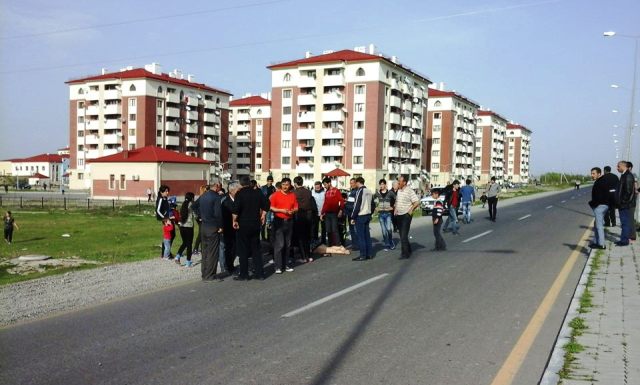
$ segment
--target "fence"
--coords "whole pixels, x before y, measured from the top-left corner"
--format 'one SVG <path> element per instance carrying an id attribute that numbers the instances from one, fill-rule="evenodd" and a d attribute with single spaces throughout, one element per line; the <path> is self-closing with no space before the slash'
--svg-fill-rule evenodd
<path id="1" fill-rule="evenodd" d="M 99 200 L 88 198 L 74 198 L 62 197 L 58 198 L 48 197 L 49 198 L 41 197 L 9 196 L 0 196 L 0 207 L 5 208 L 18 208 L 22 209 L 27 208 L 75 210 L 87 210 L 110 209 L 114 211 L 124 209 L 143 211 L 144 210 L 154 210 L 154 204 L 145 200 L 120 200 L 116 199 L 106 200 Z"/>

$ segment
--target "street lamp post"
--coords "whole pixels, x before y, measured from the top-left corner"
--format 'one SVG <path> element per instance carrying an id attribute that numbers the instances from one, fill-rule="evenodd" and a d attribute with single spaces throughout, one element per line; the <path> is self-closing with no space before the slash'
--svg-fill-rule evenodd
<path id="1" fill-rule="evenodd" d="M 635 95 L 637 90 L 636 86 L 637 78 L 638 52 L 638 48 L 640 39 L 640 35 L 628 35 L 618 34 L 613 31 L 608 31 L 603 33 L 604 37 L 612 37 L 617 36 L 634 40 L 634 52 L 633 57 L 634 61 L 632 81 L 630 106 L 629 117 L 629 122 L 626 135 L 627 136 L 626 151 L 626 159 L 630 161 L 631 159 L 631 138 L 634 125 L 635 105 Z M 616 85 L 612 85 L 613 88 L 620 88 Z"/>

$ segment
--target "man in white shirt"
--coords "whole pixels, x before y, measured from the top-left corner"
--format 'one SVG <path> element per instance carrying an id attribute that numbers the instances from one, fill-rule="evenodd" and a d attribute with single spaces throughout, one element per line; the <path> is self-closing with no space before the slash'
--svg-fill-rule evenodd
<path id="1" fill-rule="evenodd" d="M 409 259 L 411 252 L 411 246 L 409 242 L 409 233 L 412 219 L 412 215 L 415 209 L 419 206 L 420 200 L 414 191 L 407 185 L 408 179 L 408 175 L 401 175 L 398 179 L 398 188 L 395 207 L 394 208 L 394 215 L 396 219 L 399 230 L 401 243 L 401 255 L 400 259 Z"/>

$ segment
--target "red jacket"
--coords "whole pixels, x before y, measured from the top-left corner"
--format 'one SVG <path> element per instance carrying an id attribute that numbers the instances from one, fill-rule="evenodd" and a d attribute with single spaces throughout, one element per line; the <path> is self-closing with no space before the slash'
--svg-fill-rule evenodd
<path id="1" fill-rule="evenodd" d="M 344 200 L 342 196 L 340 191 L 335 187 L 331 187 L 330 189 L 326 191 L 324 203 L 320 214 L 333 213 L 337 213 L 344 208 Z"/>

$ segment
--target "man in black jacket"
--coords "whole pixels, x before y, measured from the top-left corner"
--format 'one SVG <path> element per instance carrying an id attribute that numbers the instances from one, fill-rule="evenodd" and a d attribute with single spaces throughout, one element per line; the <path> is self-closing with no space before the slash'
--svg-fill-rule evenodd
<path id="1" fill-rule="evenodd" d="M 621 231 L 620 240 L 615 244 L 619 246 L 627 246 L 632 235 L 631 232 L 635 230 L 632 221 L 636 203 L 635 190 L 635 179 L 629 169 L 626 161 L 620 161 L 617 165 L 617 169 L 621 174 L 616 196 L 621 225 Z"/>
<path id="2" fill-rule="evenodd" d="M 594 234 L 594 240 L 589 246 L 593 249 L 605 249 L 605 243 L 604 228 L 603 224 L 604 220 L 604 216 L 608 209 L 609 197 L 609 190 L 605 180 L 602 176 L 601 170 L 598 166 L 591 169 L 591 176 L 594 181 L 594 184 L 592 188 L 592 198 L 589 204 L 593 211 L 595 219 Z"/>
<path id="3" fill-rule="evenodd" d="M 604 173 L 601 178 L 608 189 L 609 193 L 608 211 L 604 214 L 604 227 L 616 227 L 616 217 L 615 213 L 616 199 L 616 193 L 619 182 L 618 176 L 611 172 L 611 167 L 606 165 L 603 169 Z"/>

